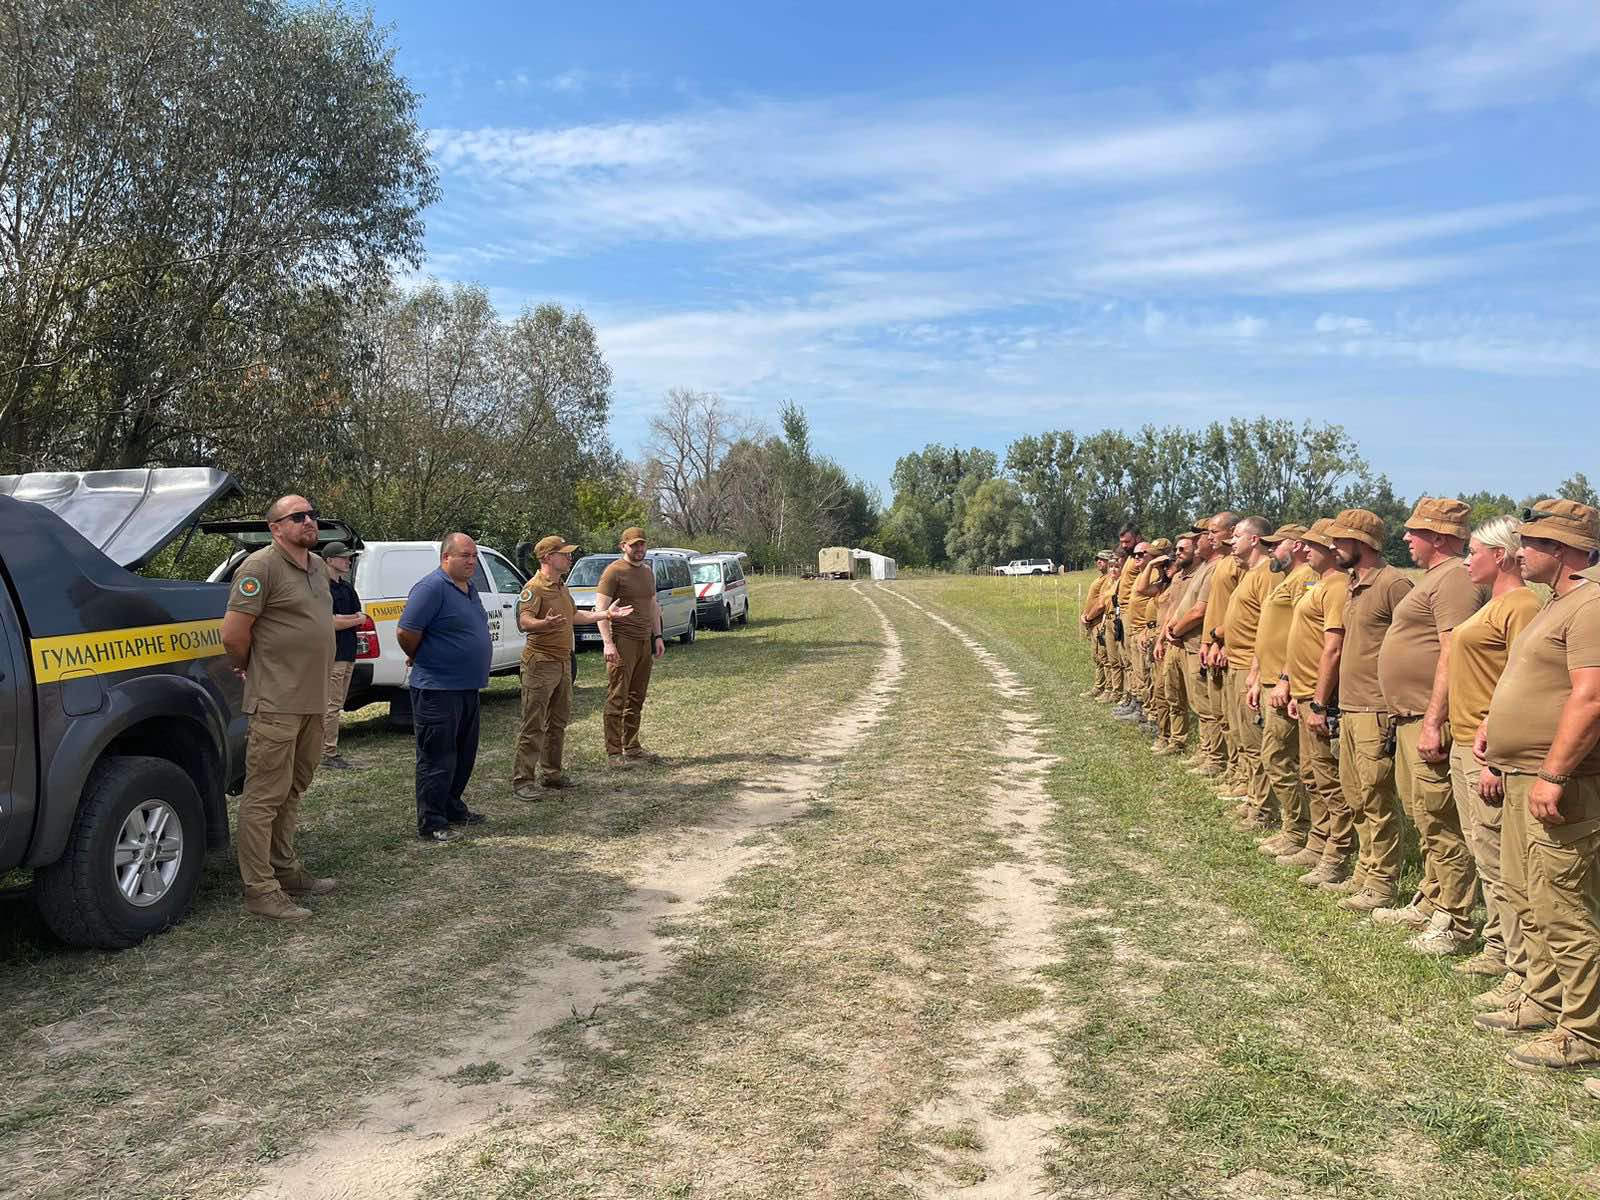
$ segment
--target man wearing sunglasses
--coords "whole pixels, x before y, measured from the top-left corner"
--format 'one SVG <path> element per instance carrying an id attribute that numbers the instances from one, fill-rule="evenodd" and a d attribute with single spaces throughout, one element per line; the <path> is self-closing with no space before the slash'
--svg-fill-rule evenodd
<path id="1" fill-rule="evenodd" d="M 237 817 L 237 850 L 247 912 L 273 919 L 300 920 L 313 915 L 292 898 L 334 891 L 336 880 L 312 876 L 302 865 L 294 848 L 298 802 L 313 778 L 321 753 L 327 689 L 335 645 L 329 573 L 323 559 L 312 551 L 318 537 L 317 512 L 303 496 L 288 495 L 274 502 L 265 513 L 272 543 L 246 557 L 234 574 L 222 627 L 223 646 L 245 682 L 243 710 L 249 717 L 245 783 Z"/>

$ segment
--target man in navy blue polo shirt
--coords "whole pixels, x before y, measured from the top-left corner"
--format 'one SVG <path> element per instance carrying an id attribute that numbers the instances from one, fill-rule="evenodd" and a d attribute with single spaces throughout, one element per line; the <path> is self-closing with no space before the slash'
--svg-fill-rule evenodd
<path id="1" fill-rule="evenodd" d="M 475 540 L 463 533 L 451 533 L 441 542 L 441 566 L 413 586 L 398 623 L 397 638 L 411 665 L 410 687 L 416 740 L 416 796 L 419 837 L 428 842 L 449 842 L 460 836 L 450 826 L 482 824 L 487 817 L 470 811 L 461 799 L 475 764 L 479 738 L 481 690 L 488 685 L 493 648 L 486 615 L 472 581 L 479 561 Z"/>

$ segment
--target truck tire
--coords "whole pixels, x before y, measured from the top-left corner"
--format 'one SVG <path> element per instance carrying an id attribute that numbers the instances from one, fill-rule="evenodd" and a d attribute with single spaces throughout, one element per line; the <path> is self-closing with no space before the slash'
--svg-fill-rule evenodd
<path id="1" fill-rule="evenodd" d="M 191 778 L 166 759 L 138 756 L 104 758 L 90 771 L 61 860 L 34 873 L 35 900 L 46 924 L 63 942 L 106 949 L 126 949 L 178 922 L 186 914 L 203 865 L 206 843 L 203 806 Z"/>

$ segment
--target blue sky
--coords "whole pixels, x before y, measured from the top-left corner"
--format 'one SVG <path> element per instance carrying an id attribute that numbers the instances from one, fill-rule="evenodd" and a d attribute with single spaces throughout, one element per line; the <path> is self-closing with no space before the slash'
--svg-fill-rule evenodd
<path id="1" fill-rule="evenodd" d="M 1237 415 L 1342 421 L 1402 494 L 1546 490 L 1577 469 L 1600 479 L 1600 11 L 1596 0 L 1322 5 L 1163 0 L 1128 3 L 606 3 L 570 8 L 495 0 L 383 0 L 375 8 L 423 102 L 445 194 L 428 216 L 428 275 L 483 283 L 508 314 L 546 298 L 584 309 L 595 323 L 615 375 L 614 441 L 636 454 L 652 409 L 672 386 L 717 391 L 745 418 L 766 424 L 786 398 L 807 407 L 819 448 L 885 490 L 895 457 L 935 440 L 996 448 L 1027 432 L 1203 422 Z"/>

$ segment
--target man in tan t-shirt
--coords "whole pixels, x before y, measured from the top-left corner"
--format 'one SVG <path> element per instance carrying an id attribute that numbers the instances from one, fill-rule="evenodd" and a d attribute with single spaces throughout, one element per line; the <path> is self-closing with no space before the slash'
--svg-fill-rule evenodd
<path id="1" fill-rule="evenodd" d="M 1407 521 L 1405 538 L 1423 578 L 1399 602 L 1379 653 L 1379 682 L 1396 730 L 1395 772 L 1399 795 L 1421 841 L 1425 868 L 1416 896 L 1401 910 L 1376 909 L 1373 920 L 1422 930 L 1408 945 L 1420 952 L 1439 956 L 1457 953 L 1471 946 L 1475 933 L 1472 917 L 1477 875 L 1457 809 L 1450 775 L 1449 648 L 1452 631 L 1476 612 L 1488 597 L 1469 577 L 1461 556 L 1470 533 L 1470 507 L 1459 500 L 1421 497 Z"/>
<path id="2" fill-rule="evenodd" d="M 517 628 L 527 636 L 521 660 L 521 718 L 513 763 L 513 794 L 518 800 L 537 801 L 536 783 L 548 789 L 566 789 L 577 785 L 563 769 L 564 734 L 569 720 L 572 689 L 571 663 L 575 624 L 598 624 L 602 618 L 592 611 L 578 609 L 565 583 L 576 547 L 555 534 L 541 539 L 533 549 L 540 566 L 518 597 L 516 612 Z M 631 607 L 614 605 L 609 614 L 615 620 L 630 614 Z M 535 779 L 541 766 L 542 777 Z"/>
<path id="3" fill-rule="evenodd" d="M 1574 1069 L 1600 1065 L 1600 790 L 1600 585 L 1580 575 L 1600 549 L 1600 512 L 1569 499 L 1540 501 L 1520 529 L 1523 576 L 1553 589 L 1553 598 L 1513 642 L 1474 752 L 1504 779 L 1503 886 L 1522 919 L 1528 970 L 1521 994 L 1500 1012 L 1484 1013 L 1474 1020 L 1482 1027 L 1510 1033 L 1544 1033 L 1510 1051 L 1512 1065 L 1530 1069 Z"/>
<path id="4" fill-rule="evenodd" d="M 1127 525 L 1119 532 L 1119 547 L 1124 557 L 1117 570 L 1117 580 L 1112 597 L 1113 612 L 1108 615 L 1107 647 L 1113 666 L 1113 680 L 1116 688 L 1113 715 L 1121 715 L 1132 707 L 1132 689 L 1135 682 L 1132 661 L 1132 632 L 1128 627 L 1127 609 L 1132 599 L 1134 584 L 1143 567 L 1143 561 L 1137 557 L 1136 550 L 1141 538 L 1133 526 Z M 1117 627 L 1122 629 L 1122 638 L 1115 637 Z"/>
<path id="5" fill-rule="evenodd" d="M 1258 852 L 1270 857 L 1291 856 L 1304 849 L 1310 829 L 1309 789 L 1302 786 L 1297 722 L 1287 717 L 1287 696 L 1281 706 L 1272 700 L 1279 681 L 1287 681 L 1287 642 L 1295 604 L 1314 580 L 1301 539 L 1307 531 L 1303 525 L 1287 524 L 1260 540 L 1270 548 L 1271 581 L 1262 606 L 1251 662 L 1246 678 L 1246 704 L 1262 721 L 1261 762 L 1268 789 L 1270 806 L 1276 810 L 1280 832 L 1258 844 Z"/>
<path id="6" fill-rule="evenodd" d="M 1159 670 L 1162 676 L 1166 702 L 1164 741 L 1153 748 L 1155 754 L 1166 756 L 1181 753 L 1187 742 L 1190 722 L 1186 664 L 1183 643 L 1172 633 L 1174 624 L 1184 612 L 1197 568 L 1196 553 L 1197 534 L 1191 530 L 1176 539 L 1171 579 L 1163 599 L 1155 650 Z"/>
<path id="7" fill-rule="evenodd" d="M 1328 890 L 1344 893 L 1339 907 L 1352 912 L 1369 913 L 1394 903 L 1403 860 L 1401 811 L 1394 780 L 1394 723 L 1378 679 L 1378 656 L 1396 607 L 1413 585 L 1407 577 L 1382 559 L 1387 536 L 1385 522 L 1367 509 L 1341 511 L 1331 531 L 1341 567 L 1353 573 L 1339 683 L 1341 719 L 1340 748 L 1341 779 L 1359 843 L 1358 862 L 1350 879 L 1330 885 Z"/>
<path id="8" fill-rule="evenodd" d="M 596 611 L 602 636 L 608 675 L 608 692 L 603 721 L 608 762 L 612 767 L 626 767 L 642 761 L 660 761 L 640 744 L 638 736 L 654 660 L 665 653 L 661 614 L 657 601 L 654 568 L 646 559 L 647 545 L 643 530 L 632 526 L 624 531 L 619 543 L 623 556 L 607 566 L 598 583 Z M 628 606 L 629 615 L 609 616 L 613 604 Z"/>
<path id="9" fill-rule="evenodd" d="M 1097 574 L 1085 597 L 1080 623 L 1084 635 L 1090 642 L 1092 660 L 1094 664 L 1094 686 L 1081 694 L 1082 698 L 1098 700 L 1105 694 L 1107 687 L 1107 670 L 1102 634 L 1105 609 L 1103 594 L 1108 582 L 1108 572 L 1111 555 L 1107 550 L 1096 553 L 1095 564 Z"/>
<path id="10" fill-rule="evenodd" d="M 1312 889 L 1343 879 L 1353 840 L 1351 814 L 1340 787 L 1339 765 L 1334 756 L 1330 718 L 1338 707 L 1340 666 L 1346 635 L 1349 577 L 1339 567 L 1332 545 L 1330 518 L 1319 518 L 1301 538 L 1315 581 L 1296 599 L 1286 645 L 1286 665 L 1271 701 L 1298 723 L 1298 747 L 1303 777 L 1308 783 L 1311 826 L 1304 849 L 1276 860 L 1285 865 L 1311 867 L 1297 882 Z"/>
<path id="11" fill-rule="evenodd" d="M 300 862 L 295 847 L 297 804 L 313 777 L 320 758 L 328 683 L 334 655 L 334 628 L 328 569 L 321 557 L 311 551 L 319 535 L 318 513 L 303 496 L 287 495 L 272 503 L 265 516 L 272 543 L 248 555 L 235 570 L 222 627 L 223 648 L 245 680 L 244 712 L 250 716 L 245 781 L 237 816 L 237 849 L 246 911 L 265 917 L 292 921 L 313 915 L 290 897 L 328 894 L 338 881 L 310 875 Z"/>
<path id="12" fill-rule="evenodd" d="M 1245 798 L 1246 784 L 1239 776 L 1239 751 L 1232 724 L 1227 684 L 1228 662 L 1222 643 L 1222 627 L 1233 592 L 1242 573 L 1241 564 L 1233 555 L 1234 532 L 1239 518 L 1231 512 L 1222 512 L 1211 518 L 1208 527 L 1214 551 L 1215 565 L 1208 586 L 1200 649 L 1201 665 L 1206 668 L 1205 678 L 1211 715 L 1210 732 L 1202 725 L 1202 735 L 1212 748 L 1213 761 L 1220 767 L 1219 793 L 1236 800 Z"/>
<path id="13" fill-rule="evenodd" d="M 1237 752 L 1239 781 L 1245 784 L 1245 798 L 1236 812 L 1241 832 L 1264 830 L 1270 822 L 1267 810 L 1268 790 L 1261 760 L 1262 718 L 1247 702 L 1251 666 L 1265 596 L 1277 580 L 1271 569 L 1271 557 L 1263 538 L 1271 535 L 1271 527 L 1264 517 L 1252 516 L 1241 520 L 1234 529 L 1233 558 L 1241 573 L 1231 596 L 1221 630 L 1221 653 L 1228 665 L 1225 677 L 1230 724 Z"/>
<path id="14" fill-rule="evenodd" d="M 1184 762 L 1190 773 L 1207 778 L 1218 778 L 1223 770 L 1220 756 L 1205 743 L 1207 721 L 1213 721 L 1209 687 L 1200 674 L 1203 627 L 1210 581 L 1217 564 L 1208 518 L 1197 521 L 1190 531 L 1194 541 L 1195 565 L 1186 589 L 1173 604 L 1168 630 L 1174 651 L 1181 651 L 1184 671 L 1184 692 L 1200 733 L 1199 744 L 1194 754 Z"/>

